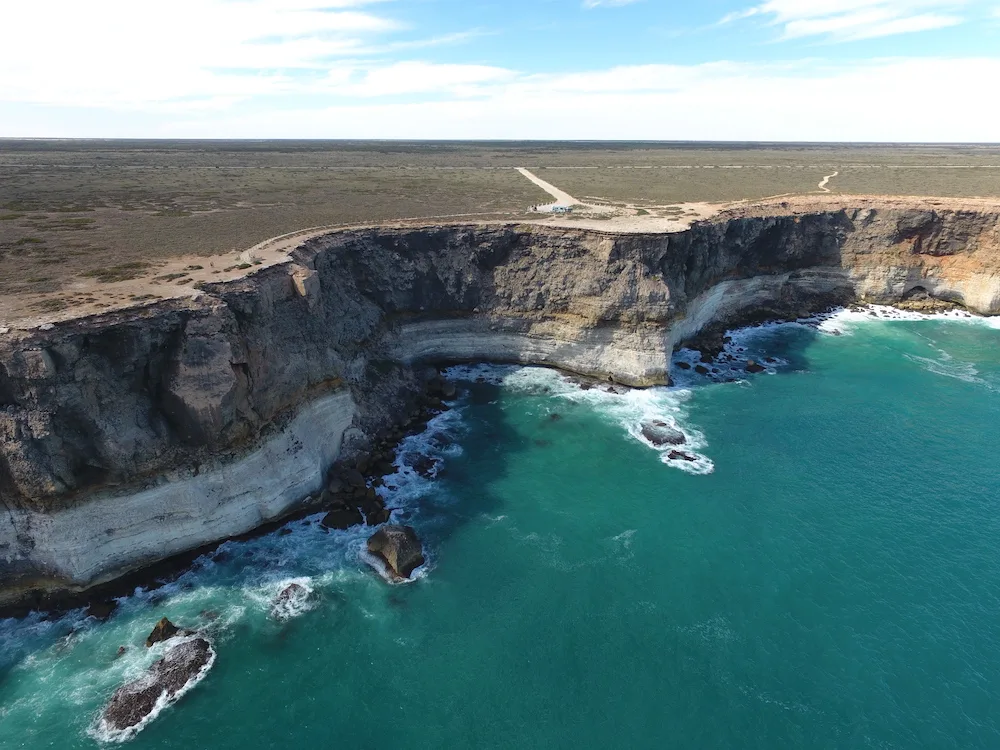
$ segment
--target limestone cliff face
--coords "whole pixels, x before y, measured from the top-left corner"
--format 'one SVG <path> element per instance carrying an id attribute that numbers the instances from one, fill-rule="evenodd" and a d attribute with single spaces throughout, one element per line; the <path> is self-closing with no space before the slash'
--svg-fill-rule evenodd
<path id="1" fill-rule="evenodd" d="M 917 288 L 984 313 L 1000 312 L 1000 215 L 983 212 L 864 208 L 800 215 L 746 216 L 704 223 L 676 235 L 616 235 L 564 229 L 495 225 L 344 231 L 311 241 L 294 252 L 292 261 L 236 282 L 208 287 L 197 300 L 175 301 L 0 337 L 0 554 L 0 603 L 31 588 L 85 587 L 168 555 L 247 530 L 287 512 L 321 484 L 324 471 L 341 450 L 363 448 L 366 438 L 405 412 L 416 391 L 416 365 L 462 359 L 548 364 L 637 386 L 667 382 L 671 351 L 703 328 L 806 313 L 857 299 L 893 303 Z"/>

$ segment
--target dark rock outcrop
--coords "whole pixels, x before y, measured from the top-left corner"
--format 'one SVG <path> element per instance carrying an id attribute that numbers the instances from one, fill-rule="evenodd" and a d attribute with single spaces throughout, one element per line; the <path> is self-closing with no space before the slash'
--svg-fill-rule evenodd
<path id="1" fill-rule="evenodd" d="M 110 601 L 93 602 L 87 609 L 85 614 L 89 617 L 93 617 L 98 620 L 105 621 L 109 619 L 117 608 L 118 604 L 117 600 L 108 600 Z"/>
<path id="2" fill-rule="evenodd" d="M 152 647 L 155 644 L 168 640 L 182 633 L 181 629 L 175 626 L 168 618 L 163 617 L 156 625 L 146 640 L 146 648 Z"/>
<path id="3" fill-rule="evenodd" d="M 755 361 L 751 359 L 746 362 L 745 368 L 744 368 L 746 372 L 755 374 L 765 372 L 766 368 Z"/>
<path id="4" fill-rule="evenodd" d="M 343 507 L 331 511 L 322 519 L 321 524 L 325 529 L 340 530 L 345 530 L 354 526 L 362 524 L 365 520 L 361 512 L 358 508 L 348 507 Z"/>
<path id="5" fill-rule="evenodd" d="M 655 446 L 674 445 L 683 445 L 686 441 L 684 433 L 663 421 L 657 420 L 651 420 L 641 424 L 641 433 L 645 439 Z"/>
<path id="6" fill-rule="evenodd" d="M 718 354 L 727 328 L 816 312 L 855 301 L 895 303 L 920 286 L 932 300 L 955 301 L 981 313 L 1000 313 L 1000 214 L 988 206 L 959 211 L 944 205 L 876 205 L 860 200 L 801 211 L 774 205 L 740 208 L 672 234 L 625 234 L 511 224 L 380 228 L 336 232 L 304 242 L 285 264 L 259 268 L 243 280 L 205 285 L 198 295 L 36 328 L 15 328 L 0 338 L 0 497 L 8 511 L 0 515 L 0 605 L 54 591 L 77 591 L 187 550 L 241 533 L 301 510 L 301 498 L 321 492 L 327 466 L 338 458 L 353 460 L 382 440 L 396 441 L 421 424 L 413 415 L 458 395 L 443 377 L 428 374 L 428 365 L 485 360 L 554 365 L 605 382 L 637 386 L 668 383 L 672 348 L 694 340 L 702 354 Z M 138 510 L 128 504 L 142 492 L 217 471 L 260 448 L 311 405 L 331 396 L 348 426 L 329 438 L 330 454 L 296 470 L 297 488 L 272 487 L 257 510 L 225 515 L 253 493 L 245 486 L 191 490 L 180 510 L 150 501 Z M 142 547 L 103 543 L 129 535 L 137 522 L 158 526 L 173 546 L 154 539 Z M 268 460 L 320 454 L 304 430 Z M 98 501 L 123 508 L 119 524 L 111 513 L 71 513 Z M 373 479 L 344 474 L 342 490 L 362 490 Z M 312 280 L 307 289 L 294 281 L 305 274 Z"/>
<path id="7" fill-rule="evenodd" d="M 370 553 L 380 558 L 386 565 L 387 571 L 400 578 L 409 578 L 413 571 L 425 562 L 421 543 L 413 528 L 408 526 L 385 526 L 368 539 L 367 548 Z"/>
<path id="8" fill-rule="evenodd" d="M 119 688 L 111 698 L 101 717 L 102 728 L 106 733 L 115 734 L 138 729 L 152 716 L 160 701 L 174 702 L 188 684 L 200 677 L 213 661 L 215 655 L 211 645 L 207 640 L 197 638 L 172 647 L 140 678 Z"/>

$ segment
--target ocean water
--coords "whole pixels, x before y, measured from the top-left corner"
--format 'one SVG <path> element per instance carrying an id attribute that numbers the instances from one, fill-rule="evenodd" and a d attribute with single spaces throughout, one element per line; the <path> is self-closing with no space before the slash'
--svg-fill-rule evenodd
<path id="1" fill-rule="evenodd" d="M 292 533 L 227 545 L 168 587 L 127 597 L 107 624 L 84 619 L 79 612 L 51 622 L 35 618 L 0 623 L 0 748 L 95 748 L 110 742 L 95 724 L 102 706 L 122 680 L 140 674 L 162 651 L 141 643 L 159 617 L 207 630 L 218 654 L 213 670 L 125 745 L 134 748 L 647 748 L 998 748 L 1000 736 L 1000 331 L 981 320 L 887 320 L 883 310 L 738 332 L 728 349 L 735 366 L 710 379 L 682 371 L 676 388 L 613 393 L 604 386 L 586 390 L 558 373 L 537 368 L 467 367 L 451 371 L 464 386 L 456 407 L 408 442 L 388 493 L 397 519 L 417 527 L 430 556 L 414 583 L 389 586 L 363 560 L 366 529 L 328 534 L 308 520 L 289 524 Z M 640 422 L 653 418 L 675 424 L 687 434 L 687 459 L 654 449 L 641 438 Z M 444 459 L 438 477 L 426 481 L 406 468 L 406 453 L 422 451 Z M 312 592 L 307 602 L 272 613 L 273 597 L 292 580 Z M 768 373 L 741 375 L 745 358 L 767 361 Z"/>

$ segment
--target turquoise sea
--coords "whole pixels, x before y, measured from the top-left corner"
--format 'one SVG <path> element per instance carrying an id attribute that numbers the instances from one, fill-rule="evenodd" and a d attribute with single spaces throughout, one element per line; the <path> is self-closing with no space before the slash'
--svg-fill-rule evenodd
<path id="1" fill-rule="evenodd" d="M 101 746 L 94 719 L 121 680 L 137 675 L 162 652 L 141 643 L 160 616 L 189 627 L 207 627 L 219 656 L 207 676 L 127 743 L 130 748 L 727 748 L 999 748 L 1000 727 L 1000 331 L 985 321 L 887 320 L 845 312 L 818 325 L 786 324 L 738 332 L 728 350 L 736 360 L 774 358 L 767 372 L 724 383 L 681 370 L 675 388 L 613 393 L 540 368 L 465 367 L 451 371 L 464 385 L 459 402 L 405 447 L 444 458 L 439 477 L 427 481 L 405 469 L 388 481 L 397 519 L 413 524 L 424 540 L 430 559 L 413 584 L 389 586 L 360 558 L 367 530 L 327 534 L 308 520 L 252 542 L 228 544 L 165 589 L 129 596 L 107 624 L 84 619 L 79 612 L 54 621 L 32 619 L 0 622 L 0 748 L 69 749 Z M 688 435 L 687 462 L 645 444 L 638 425 L 651 417 L 676 424 Z M 272 598 L 292 579 L 312 590 L 310 603 L 282 622 L 270 616 Z"/>

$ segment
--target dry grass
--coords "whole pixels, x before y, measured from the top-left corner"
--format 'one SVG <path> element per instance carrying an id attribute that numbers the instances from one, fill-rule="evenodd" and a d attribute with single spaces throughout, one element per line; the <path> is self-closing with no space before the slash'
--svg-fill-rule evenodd
<path id="1" fill-rule="evenodd" d="M 84 278 L 106 283 L 154 275 L 164 260 L 181 255 L 209 256 L 251 246 L 267 238 L 306 227 L 461 214 L 521 218 L 529 205 L 548 201 L 548 196 L 510 168 L 522 165 L 580 199 L 598 198 L 641 206 L 653 216 L 681 214 L 669 204 L 697 201 L 718 202 L 813 191 L 824 175 L 839 171 L 829 186 L 833 192 L 1000 196 L 1000 147 L 779 146 L 680 144 L 279 142 L 57 142 L 0 140 L 0 295 L 29 295 L 57 291 L 68 281 Z"/>

